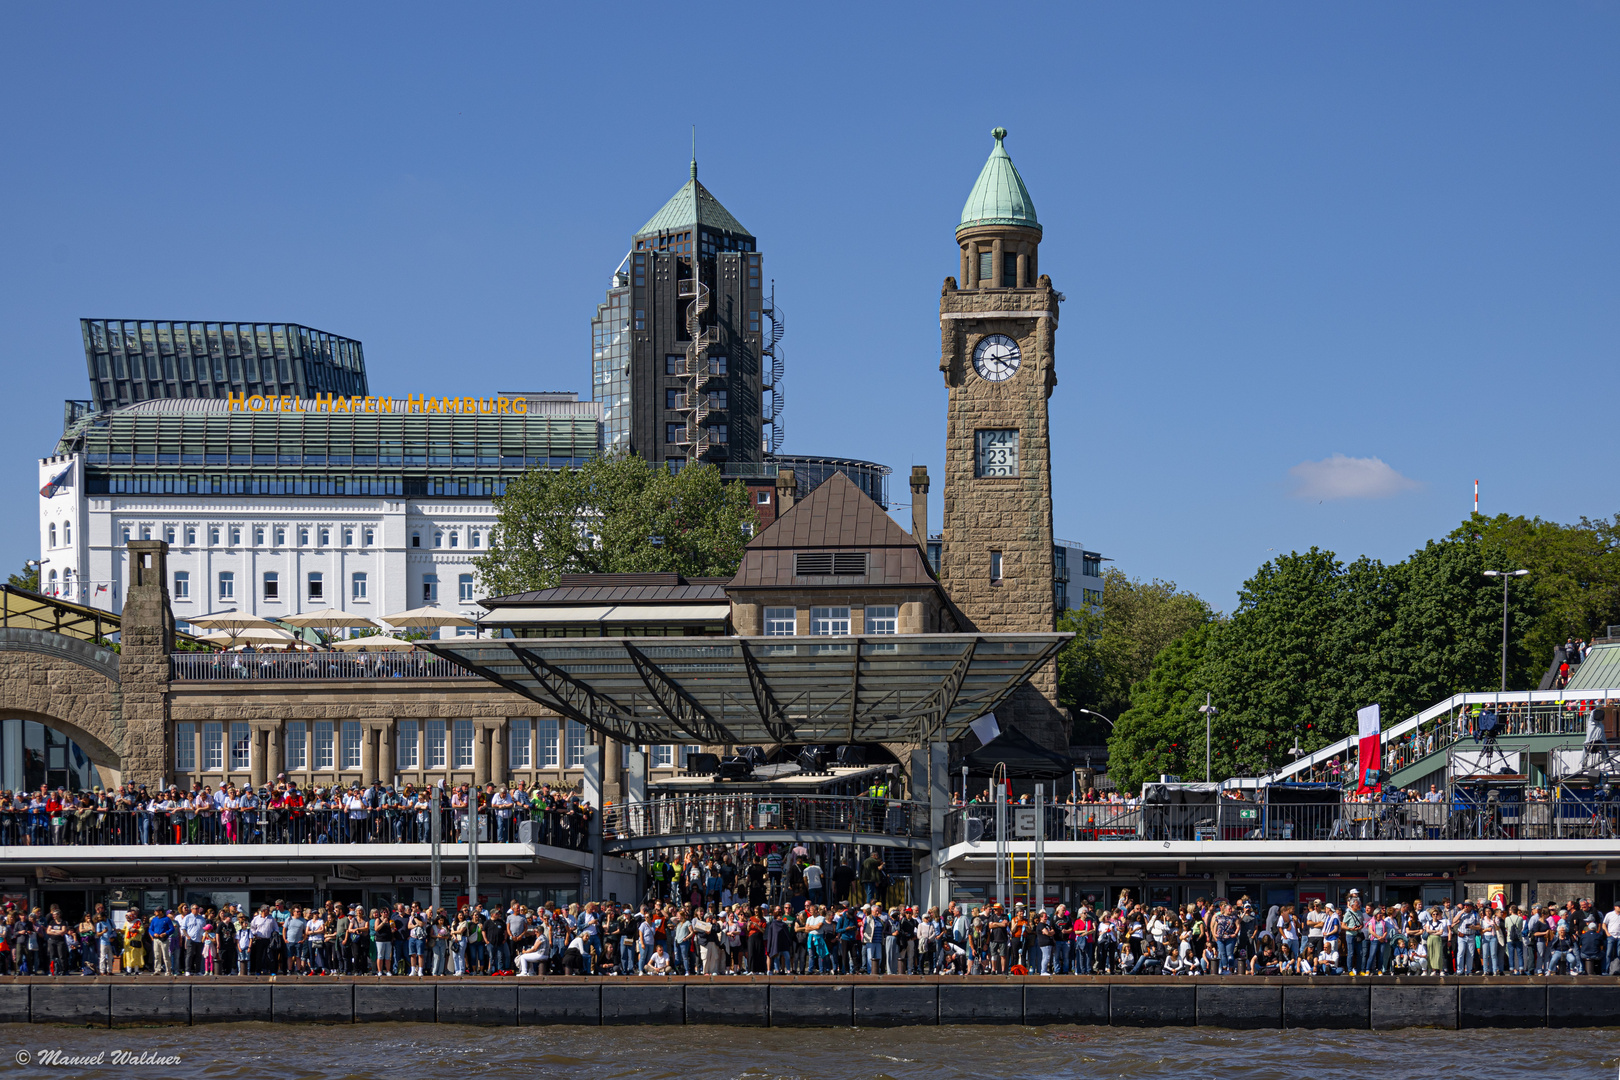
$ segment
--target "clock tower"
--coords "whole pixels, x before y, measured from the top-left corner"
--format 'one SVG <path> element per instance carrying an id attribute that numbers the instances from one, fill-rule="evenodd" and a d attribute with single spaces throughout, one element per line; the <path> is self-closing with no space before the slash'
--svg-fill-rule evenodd
<path id="1" fill-rule="evenodd" d="M 960 278 L 946 278 L 941 294 L 941 369 L 949 394 L 940 577 L 950 596 L 978 630 L 991 633 L 1052 632 L 1056 623 L 1048 399 L 1056 383 L 1054 348 L 1060 296 L 1037 267 L 1042 231 L 1027 189 L 1004 147 L 1006 129 L 994 129 L 994 147 L 967 200 L 955 235 L 960 248 Z M 1069 718 L 1057 708 L 1055 666 L 1050 662 L 997 713 L 1003 729 L 1014 726 L 1048 748 L 1062 750 L 1068 744 Z"/>

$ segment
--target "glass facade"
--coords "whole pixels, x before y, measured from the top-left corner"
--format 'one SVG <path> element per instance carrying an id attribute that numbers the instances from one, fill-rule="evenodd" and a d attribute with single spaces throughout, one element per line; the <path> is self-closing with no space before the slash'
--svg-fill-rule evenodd
<path id="1" fill-rule="evenodd" d="M 592 323 L 592 398 L 602 404 L 602 438 L 604 451 L 610 453 L 628 453 L 631 443 L 631 344 L 630 317 L 631 289 L 628 285 L 629 256 L 614 277 L 614 287 L 610 288 Z"/>
<path id="2" fill-rule="evenodd" d="M 99 415 L 71 426 L 57 447 L 57 454 L 84 453 L 87 494 L 414 496 L 492 497 L 503 493 L 508 482 L 532 468 L 579 466 L 598 452 L 599 439 L 595 405 L 571 401 L 548 402 L 524 415 L 382 413 L 252 413 L 228 410 L 224 401 L 138 407 Z"/>
<path id="3" fill-rule="evenodd" d="M 228 393 L 313 397 L 317 393 L 366 397 L 368 390 L 361 342 L 294 324 L 82 319 L 81 326 L 94 407 L 101 411 L 146 400 L 226 397 Z"/>

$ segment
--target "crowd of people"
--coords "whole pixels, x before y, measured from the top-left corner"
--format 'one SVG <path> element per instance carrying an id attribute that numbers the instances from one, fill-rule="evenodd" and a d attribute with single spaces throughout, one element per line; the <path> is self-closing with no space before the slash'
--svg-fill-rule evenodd
<path id="1" fill-rule="evenodd" d="M 410 784 L 397 787 L 381 783 L 300 787 L 297 781 L 283 778 L 258 788 L 230 783 L 148 790 L 144 784 L 74 793 L 42 787 L 34 791 L 0 791 L 0 845 L 34 846 L 111 844 L 426 843 L 431 839 L 434 793 L 437 789 L 443 842 L 464 842 L 474 797 L 483 827 L 479 837 L 494 842 L 517 841 L 520 822 L 537 822 L 536 842 L 582 850 L 588 847 L 593 808 L 577 791 L 544 785 L 488 784 L 476 792 L 467 783 L 443 790 Z"/>

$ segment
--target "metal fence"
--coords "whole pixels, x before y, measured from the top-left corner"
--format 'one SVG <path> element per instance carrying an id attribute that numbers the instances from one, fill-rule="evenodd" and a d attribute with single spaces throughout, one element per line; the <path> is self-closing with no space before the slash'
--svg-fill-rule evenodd
<path id="1" fill-rule="evenodd" d="M 1098 804 L 1058 804 L 1042 808 L 1045 841 L 1102 842 L 1137 840 L 1224 841 L 1287 840 L 1330 841 L 1396 840 L 1620 838 L 1620 804 L 1610 800 L 1573 798 L 1541 802 L 1438 803 L 1348 803 L 1340 805 L 1269 805 L 1228 800 L 1209 806 Z M 996 840 L 995 806 L 978 804 L 947 814 L 946 841 L 950 844 Z M 1033 833 L 1019 830 L 1017 810 L 1033 808 L 1009 806 L 1005 820 L 1011 842 L 1035 840 Z"/>
<path id="2" fill-rule="evenodd" d="M 607 841 L 667 836 L 674 840 L 699 834 L 763 831 L 881 835 L 927 838 L 930 834 L 929 805 L 907 801 L 844 796 L 744 794 L 719 794 L 665 798 L 608 806 L 604 811 L 604 837 Z"/>
<path id="3" fill-rule="evenodd" d="M 28 810 L 0 810 L 0 846 L 266 845 L 270 844 L 430 844 L 432 811 L 403 807 L 359 810 L 331 809 L 277 809 L 205 811 L 189 809 L 109 811 L 73 808 L 57 814 Z M 487 808 L 477 812 L 480 842 L 528 842 L 581 850 L 589 849 L 588 820 L 584 814 L 516 807 L 509 815 Z M 445 843 L 466 843 L 469 813 L 465 809 L 442 809 L 441 840 Z"/>
<path id="4" fill-rule="evenodd" d="M 351 653 L 331 651 L 284 653 L 231 652 L 227 653 L 171 653 L 171 677 L 177 681 L 207 681 L 241 679 L 272 680 L 303 680 L 413 678 L 478 678 L 475 674 L 454 662 L 422 651 L 395 650 L 375 653 Z"/>

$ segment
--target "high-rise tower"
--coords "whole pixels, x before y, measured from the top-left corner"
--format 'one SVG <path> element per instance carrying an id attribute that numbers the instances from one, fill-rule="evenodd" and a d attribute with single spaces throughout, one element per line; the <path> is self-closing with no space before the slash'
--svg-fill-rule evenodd
<path id="1" fill-rule="evenodd" d="M 994 129 L 995 146 L 967 200 L 957 231 L 961 279 L 946 278 L 941 297 L 941 368 L 949 393 L 940 577 L 952 598 L 979 630 L 990 632 L 1051 632 L 1055 626 L 1051 465 L 1047 400 L 1056 384 L 1054 347 L 1060 297 L 1046 276 L 1038 274 L 1038 248 L 1043 234 L 1027 189 L 1004 147 L 1005 129 Z M 1068 719 L 1057 709 L 1055 669 L 1049 664 L 997 714 L 1045 745 L 1058 749 L 1067 745 Z"/>
<path id="2" fill-rule="evenodd" d="M 761 462 L 769 440 L 762 392 L 776 383 L 771 371 L 774 309 L 762 285 L 762 259 L 753 236 L 698 180 L 695 156 L 688 181 L 635 235 L 593 323 L 593 395 L 604 407 L 604 449 L 635 453 L 650 461 Z"/>

